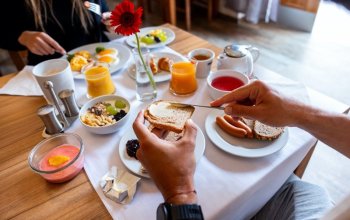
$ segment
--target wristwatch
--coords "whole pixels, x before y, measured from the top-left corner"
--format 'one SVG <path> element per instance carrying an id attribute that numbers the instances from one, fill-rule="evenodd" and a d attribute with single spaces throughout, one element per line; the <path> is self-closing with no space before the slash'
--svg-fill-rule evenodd
<path id="1" fill-rule="evenodd" d="M 176 205 L 168 203 L 163 203 L 158 206 L 157 211 L 157 220 L 202 220 L 204 219 L 200 205 L 192 204 Z"/>

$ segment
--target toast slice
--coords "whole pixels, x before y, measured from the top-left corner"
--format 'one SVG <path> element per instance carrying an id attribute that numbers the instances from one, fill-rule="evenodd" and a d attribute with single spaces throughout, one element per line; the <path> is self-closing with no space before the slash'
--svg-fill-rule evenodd
<path id="1" fill-rule="evenodd" d="M 181 133 L 183 131 L 185 123 L 192 115 L 195 109 L 193 106 L 188 106 L 180 107 L 176 105 L 172 105 L 171 102 L 159 100 L 160 101 L 153 102 L 147 109 L 144 114 L 145 118 L 156 128 L 163 129 L 177 133 Z"/>
<path id="2" fill-rule="evenodd" d="M 284 131 L 284 127 L 274 127 L 266 125 L 258 121 L 255 121 L 254 124 L 254 133 L 256 138 L 260 140 L 266 140 L 271 141 L 278 138 L 283 132 Z"/>

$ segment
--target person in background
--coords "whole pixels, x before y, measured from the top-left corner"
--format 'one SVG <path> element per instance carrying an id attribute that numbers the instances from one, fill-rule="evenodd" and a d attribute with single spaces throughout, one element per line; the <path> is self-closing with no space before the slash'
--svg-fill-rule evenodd
<path id="1" fill-rule="evenodd" d="M 196 128 L 190 119 L 186 123 L 184 136 L 178 142 L 168 142 L 157 137 L 160 131 L 150 132 L 144 124 L 143 110 L 138 115 L 133 124 L 133 128 L 140 142 L 140 146 L 136 156 L 147 170 L 162 194 L 165 202 L 159 205 L 157 212 L 157 219 L 203 219 L 201 208 L 197 203 L 197 195 L 194 185 L 194 173 L 196 165 L 194 155 Z M 346 156 L 350 158 L 350 136 L 348 132 L 350 128 L 350 119 L 347 115 L 326 112 L 282 96 L 260 81 L 254 81 L 212 102 L 211 106 L 219 106 L 226 104 L 225 113 L 236 117 L 241 116 L 258 120 L 272 126 L 295 126 L 307 131 Z M 332 206 L 328 195 L 321 187 L 302 181 L 293 174 L 270 200 L 252 219 L 320 219 Z M 348 202 L 342 217 L 350 218 L 350 206 Z M 334 208 L 333 217 L 337 215 L 337 209 Z M 251 103 L 251 105 L 245 105 L 239 103 Z M 166 165 L 167 169 L 163 169 Z"/>
<path id="2" fill-rule="evenodd" d="M 34 65 L 44 60 L 61 57 L 68 51 L 80 46 L 91 43 L 109 41 L 103 32 L 106 28 L 102 21 L 102 17 L 88 10 L 89 2 L 82 0 L 11 0 L 2 2 L 2 11 L 0 19 L 3 29 L 0 39 L 0 47 L 9 50 L 28 50 L 28 65 Z M 100 5 L 102 14 L 108 10 L 105 0 L 91 0 L 90 2 Z"/>

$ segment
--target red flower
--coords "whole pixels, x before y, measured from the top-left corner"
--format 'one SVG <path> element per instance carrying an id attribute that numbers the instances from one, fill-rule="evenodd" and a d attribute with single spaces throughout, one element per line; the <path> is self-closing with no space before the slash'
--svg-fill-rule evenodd
<path id="1" fill-rule="evenodd" d="M 111 26 L 112 26 L 116 27 L 114 31 L 119 34 L 125 35 L 128 36 L 134 33 L 139 32 L 139 29 L 142 23 L 141 17 L 142 15 L 143 10 L 140 6 L 135 12 L 134 9 L 134 4 L 128 0 L 123 0 L 123 2 L 117 5 L 113 11 L 112 11 L 110 19 L 111 19 Z"/>

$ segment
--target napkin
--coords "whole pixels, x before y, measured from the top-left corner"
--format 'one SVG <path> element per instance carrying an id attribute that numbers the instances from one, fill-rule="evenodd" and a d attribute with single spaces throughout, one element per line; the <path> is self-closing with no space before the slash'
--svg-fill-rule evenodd
<path id="1" fill-rule="evenodd" d="M 41 89 L 37 82 L 32 74 L 32 72 L 33 66 L 25 66 L 17 75 L 10 80 L 1 88 L 0 89 L 0 94 L 16 95 L 27 96 L 42 96 L 43 94 Z"/>

